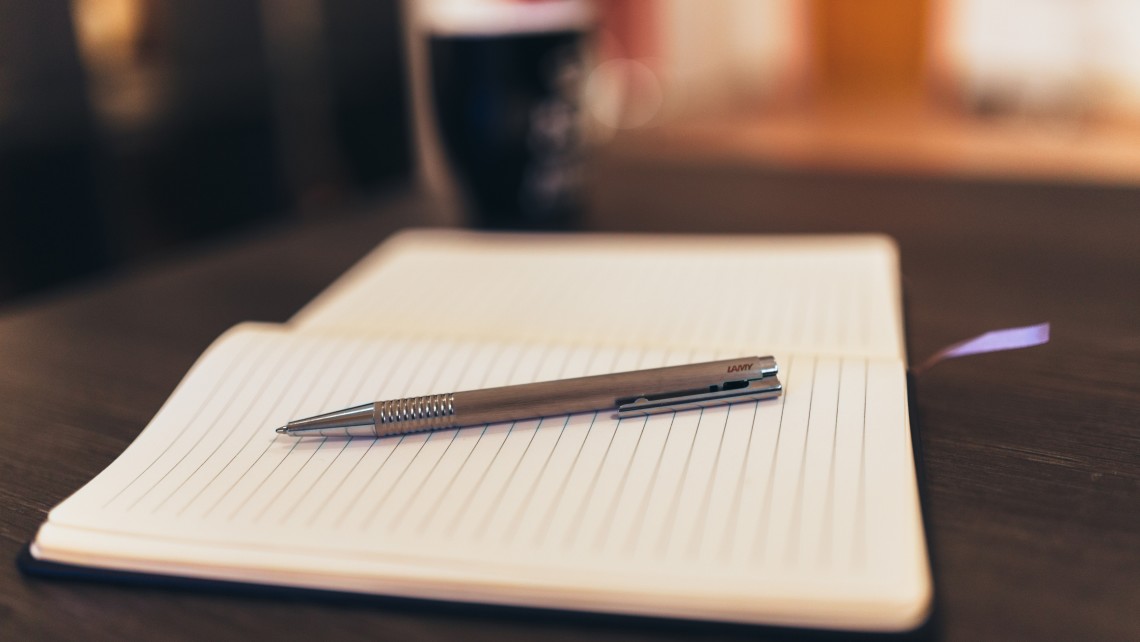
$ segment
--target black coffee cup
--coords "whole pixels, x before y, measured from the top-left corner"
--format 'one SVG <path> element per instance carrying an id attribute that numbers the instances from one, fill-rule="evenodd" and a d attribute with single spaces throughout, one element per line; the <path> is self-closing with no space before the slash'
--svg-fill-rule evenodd
<path id="1" fill-rule="evenodd" d="M 574 228 L 582 208 L 582 148 L 580 101 L 584 49 L 588 33 L 584 3 L 560 1 L 549 2 L 498 3 L 498 13 L 467 21 L 453 20 L 428 24 L 428 62 L 433 110 L 440 142 L 449 168 L 465 202 L 470 223 L 477 228 L 547 230 Z M 546 10 L 560 4 L 562 12 Z"/>

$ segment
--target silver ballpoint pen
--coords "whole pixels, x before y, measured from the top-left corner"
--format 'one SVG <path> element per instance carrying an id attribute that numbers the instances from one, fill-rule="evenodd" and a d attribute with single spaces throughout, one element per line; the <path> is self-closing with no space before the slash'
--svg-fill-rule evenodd
<path id="1" fill-rule="evenodd" d="M 782 386 L 777 377 L 778 367 L 773 357 L 754 356 L 726 360 L 440 394 L 374 402 L 292 421 L 277 429 L 278 433 L 296 436 L 380 437 L 425 431 L 530 419 L 583 412 L 614 410 L 618 418 L 638 416 L 771 398 L 781 394 Z"/>

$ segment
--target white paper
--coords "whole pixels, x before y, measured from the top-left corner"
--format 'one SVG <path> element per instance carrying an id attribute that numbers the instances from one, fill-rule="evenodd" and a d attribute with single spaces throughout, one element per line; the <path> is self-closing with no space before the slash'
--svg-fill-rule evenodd
<path id="1" fill-rule="evenodd" d="M 442 337 L 684 349 L 720 349 L 746 352 L 904 357 L 896 248 L 888 237 L 868 235 L 825 237 L 678 237 L 643 235 L 492 235 L 439 230 L 405 232 L 384 244 L 297 315 L 291 323 L 299 331 L 333 331 L 401 336 Z"/>
<path id="2" fill-rule="evenodd" d="M 780 585 L 794 598 L 783 616 L 799 623 L 822 602 L 852 606 L 903 588 L 921 597 L 927 575 L 911 464 L 902 368 L 895 360 L 778 355 L 787 391 L 780 399 L 618 421 L 602 412 L 379 439 L 300 439 L 278 435 L 272 429 L 290 419 L 375 399 L 651 367 L 728 356 L 705 352 L 329 337 L 251 325 L 231 331 L 207 353 L 136 442 L 100 476 L 54 511 L 37 542 L 40 554 L 126 567 L 157 564 L 167 572 L 188 573 L 186 566 L 219 565 L 234 550 L 276 552 L 264 569 L 240 556 L 224 563 L 226 573 L 300 573 L 315 561 L 352 557 L 360 562 L 353 574 L 368 577 L 368 565 L 400 562 L 398 571 L 382 568 L 376 577 L 409 579 L 440 574 L 435 591 L 460 585 L 475 594 L 497 593 L 511 603 L 530 603 L 525 591 L 539 587 L 582 608 L 601 608 L 613 589 L 659 595 L 661 608 L 694 592 L 730 593 L 741 601 L 769 599 Z M 102 555 L 89 555 L 92 532 L 106 539 Z M 744 606 L 729 619 L 754 620 L 756 608 Z M 139 538 L 165 545 L 158 554 Z"/>

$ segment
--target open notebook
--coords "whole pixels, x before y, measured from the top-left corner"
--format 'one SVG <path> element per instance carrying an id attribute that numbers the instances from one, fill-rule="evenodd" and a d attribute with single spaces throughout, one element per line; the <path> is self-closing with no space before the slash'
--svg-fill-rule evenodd
<path id="1" fill-rule="evenodd" d="M 911 446 L 896 249 L 883 237 L 683 237 L 482 235 L 449 230 L 404 232 L 379 248 L 285 325 L 243 324 L 225 334 L 203 355 L 136 441 L 106 470 L 52 511 L 29 550 L 36 560 L 96 568 L 432 599 L 820 628 L 891 631 L 917 627 L 930 611 L 931 587 Z M 381 399 L 770 353 L 777 357 L 786 391 L 779 399 L 617 421 L 607 413 L 590 413 L 378 439 L 296 439 L 273 432 L 289 419 Z"/>

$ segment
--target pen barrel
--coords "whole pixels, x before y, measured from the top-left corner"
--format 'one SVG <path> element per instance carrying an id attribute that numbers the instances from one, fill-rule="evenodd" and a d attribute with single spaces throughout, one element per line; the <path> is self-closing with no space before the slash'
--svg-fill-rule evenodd
<path id="1" fill-rule="evenodd" d="M 405 398 L 378 402 L 373 405 L 374 431 L 375 436 L 382 436 L 446 428 L 455 426 L 454 394 L 447 393 Z"/>
<path id="2" fill-rule="evenodd" d="M 667 393 L 704 392 L 733 379 L 756 378 L 760 372 L 775 371 L 775 361 L 769 357 L 747 357 L 697 364 L 656 368 L 635 371 L 525 384 L 454 393 L 454 425 L 484 424 L 582 412 L 616 410 L 620 402 Z"/>
<path id="3" fill-rule="evenodd" d="M 290 422 L 277 431 L 294 435 L 350 437 L 359 436 L 381 437 L 423 431 L 513 421 L 584 412 L 617 411 L 620 416 L 635 416 L 700 407 L 714 403 L 731 403 L 730 397 L 740 401 L 775 396 L 781 388 L 775 376 L 778 369 L 773 357 L 753 357 L 735 359 L 499 387 L 487 389 L 421 396 L 374 402 Z M 769 385 L 759 388 L 751 387 L 756 381 L 769 381 Z"/>
<path id="4" fill-rule="evenodd" d="M 581 385 L 579 380 L 542 382 L 455 393 L 455 420 L 457 425 L 485 424 L 614 408 L 615 393 L 612 389 L 593 382 Z"/>

